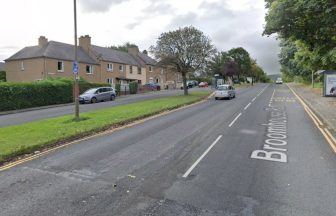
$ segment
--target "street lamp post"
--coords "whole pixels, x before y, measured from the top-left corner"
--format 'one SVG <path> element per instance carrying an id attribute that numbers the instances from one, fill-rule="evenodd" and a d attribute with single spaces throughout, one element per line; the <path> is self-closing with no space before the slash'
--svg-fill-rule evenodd
<path id="1" fill-rule="evenodd" d="M 77 37 L 77 5 L 76 0 L 74 0 L 74 37 L 75 51 L 74 70 L 73 69 L 75 81 L 74 82 L 74 89 L 75 107 L 75 119 L 78 120 L 79 118 L 79 87 L 78 82 L 79 78 L 78 73 L 78 56 Z"/>

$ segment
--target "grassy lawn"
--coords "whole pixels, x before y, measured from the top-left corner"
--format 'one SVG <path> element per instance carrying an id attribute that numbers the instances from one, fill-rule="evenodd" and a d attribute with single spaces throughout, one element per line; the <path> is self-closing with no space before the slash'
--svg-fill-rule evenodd
<path id="1" fill-rule="evenodd" d="M 93 111 L 81 114 L 81 121 L 74 121 L 72 115 L 65 116 L 43 120 L 8 127 L 0 128 L 0 163 L 5 161 L 11 158 L 22 154 L 29 153 L 47 146 L 60 142 L 74 139 L 78 137 L 86 135 L 106 129 L 114 125 L 117 125 L 132 121 L 162 112 L 167 110 L 171 110 L 182 106 L 196 102 L 208 96 L 210 92 L 194 92 L 187 96 L 174 96 L 140 102 Z"/>

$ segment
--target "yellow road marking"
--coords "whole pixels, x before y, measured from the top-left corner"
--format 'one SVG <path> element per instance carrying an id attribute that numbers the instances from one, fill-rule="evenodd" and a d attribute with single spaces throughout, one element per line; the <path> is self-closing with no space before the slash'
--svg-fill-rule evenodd
<path id="1" fill-rule="evenodd" d="M 163 112 L 159 114 L 148 117 L 123 126 L 98 133 L 94 135 L 88 136 L 81 139 L 66 143 L 62 145 L 43 151 L 40 153 L 21 159 L 11 163 L 6 164 L 0 167 L 0 172 L 11 168 L 26 162 L 36 159 L 40 157 L 48 154 L 59 149 L 64 148 L 73 144 L 74 144 L 94 138 L 109 134 L 131 127 L 138 125 L 150 120 L 163 116 L 170 114 L 174 112 L 194 106 L 205 102 L 214 95 L 212 93 L 208 98 L 198 102 L 175 109 L 168 111 Z"/>
<path id="2" fill-rule="evenodd" d="M 303 106 L 306 112 L 310 117 L 316 126 L 320 131 L 323 135 L 334 152 L 335 154 L 336 152 L 336 140 L 335 138 L 326 127 L 325 129 L 323 123 L 314 113 L 310 108 L 296 93 L 291 87 L 287 85 L 294 95 L 296 96 Z"/>

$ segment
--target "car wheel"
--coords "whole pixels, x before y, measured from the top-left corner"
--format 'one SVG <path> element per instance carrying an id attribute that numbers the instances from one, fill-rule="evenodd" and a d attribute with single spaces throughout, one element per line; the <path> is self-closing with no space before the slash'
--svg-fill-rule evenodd
<path id="1" fill-rule="evenodd" d="M 97 98 L 93 97 L 91 100 L 91 103 L 97 103 Z"/>
<path id="2" fill-rule="evenodd" d="M 115 95 L 111 95 L 111 99 L 110 97 L 111 101 L 113 101 L 115 100 Z"/>
<path id="3" fill-rule="evenodd" d="M 217 96 L 216 98 L 215 96 L 215 100 L 218 100 Z"/>

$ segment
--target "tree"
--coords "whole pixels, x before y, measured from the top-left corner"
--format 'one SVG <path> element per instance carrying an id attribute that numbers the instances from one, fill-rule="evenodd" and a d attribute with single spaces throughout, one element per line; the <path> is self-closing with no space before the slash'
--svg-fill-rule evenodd
<path id="1" fill-rule="evenodd" d="M 280 55 L 281 71 L 288 77 L 299 75 L 308 80 L 313 72 L 319 69 L 332 69 L 336 68 L 336 11 L 336 0 L 266 0 L 266 7 L 268 11 L 265 19 L 266 23 L 264 35 L 271 35 L 276 33 L 281 40 L 281 51 Z"/>
<path id="2" fill-rule="evenodd" d="M 179 73 L 181 73 L 183 80 L 184 94 L 188 96 L 188 91 L 186 81 L 188 74 L 193 73 L 198 70 L 205 67 L 207 63 L 215 53 L 215 49 L 209 37 L 208 37 L 201 31 L 192 26 L 188 27 L 178 29 L 178 30 L 166 32 L 161 34 L 157 41 L 155 46 L 152 46 L 150 50 L 158 61 L 160 65 L 166 66 Z"/>
<path id="3" fill-rule="evenodd" d="M 137 47 L 138 47 L 137 45 L 129 42 L 127 42 L 122 45 L 116 45 L 118 46 L 113 45 L 108 48 L 110 48 L 116 50 L 122 51 L 124 52 L 128 52 L 128 48 Z"/>
<path id="4" fill-rule="evenodd" d="M 228 55 L 237 63 L 239 71 L 238 76 L 246 76 L 250 75 L 251 67 L 251 59 L 249 54 L 244 48 L 240 47 L 238 48 L 234 48 L 228 51 Z"/>

